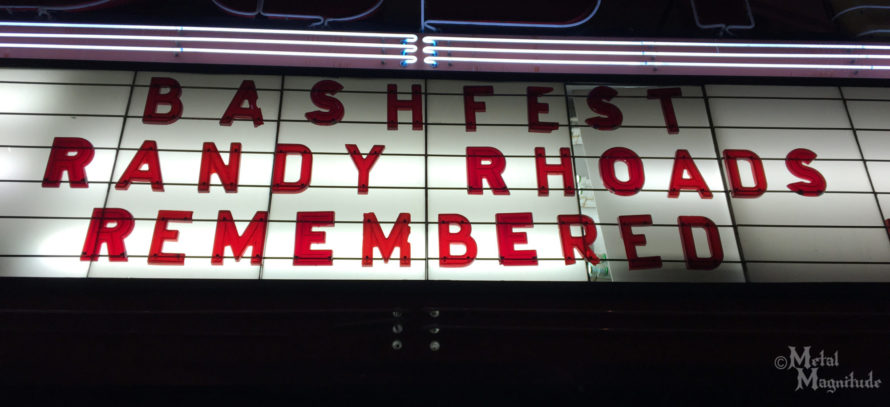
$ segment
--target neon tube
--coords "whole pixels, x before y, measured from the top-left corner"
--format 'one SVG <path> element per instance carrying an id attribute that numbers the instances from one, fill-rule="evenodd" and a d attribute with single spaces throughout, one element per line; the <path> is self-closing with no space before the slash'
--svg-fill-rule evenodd
<path id="1" fill-rule="evenodd" d="M 47 38 L 60 39 L 64 38 L 77 39 L 97 39 L 146 41 L 203 42 L 270 44 L 285 45 L 334 46 L 353 47 L 405 49 L 409 52 L 417 52 L 417 45 L 398 44 L 345 42 L 325 41 L 287 40 L 240 38 L 208 37 L 182 37 L 160 36 L 117 35 L 95 34 L 59 34 L 37 33 L 0 33 L 0 37 L 21 38 Z"/>
<path id="2" fill-rule="evenodd" d="M 549 64 L 609 66 L 661 66 L 696 67 L 743 68 L 828 69 L 862 70 L 890 70 L 890 66 L 868 65 L 838 65 L 816 64 L 783 64 L 761 63 L 732 63 L 710 62 L 677 62 L 655 61 L 595 61 L 561 60 L 523 59 L 487 58 L 445 57 L 429 56 L 424 58 L 425 63 L 433 65 L 439 62 L 473 62 L 519 64 Z"/>
<path id="3" fill-rule="evenodd" d="M 382 59 L 399 60 L 411 65 L 417 61 L 417 57 L 412 55 L 394 55 L 316 52 L 288 51 L 258 50 L 228 49 L 202 48 L 139 47 L 133 46 L 91 45 L 51 44 L 34 44 L 0 43 L 0 47 L 15 48 L 60 49 L 94 50 L 111 51 L 132 51 L 155 52 L 196 53 L 232 54 L 241 55 L 265 55 L 311 57 L 342 58 L 367 59 Z"/>
<path id="4" fill-rule="evenodd" d="M 566 50 L 532 49 L 490 48 L 451 47 L 430 46 L 422 48 L 425 54 L 434 54 L 439 51 L 464 52 L 497 53 L 547 54 L 582 55 L 632 56 L 664 56 L 715 57 L 788 58 L 798 58 L 855 59 L 859 58 L 890 59 L 890 54 L 811 54 L 789 53 L 716 53 L 694 52 L 648 51 L 611 51 L 589 50 Z"/>
<path id="5" fill-rule="evenodd" d="M 177 31 L 190 32 L 219 32 L 294 35 L 321 36 L 345 36 L 371 38 L 387 38 L 402 39 L 409 43 L 418 41 L 417 35 L 409 34 L 376 33 L 360 32 L 328 31 L 296 30 L 268 29 L 240 28 L 214 27 L 179 26 L 124 25 L 106 24 L 47 23 L 16 22 L 0 22 L 0 27 L 35 27 L 68 28 L 112 29 L 133 30 Z"/>
<path id="6" fill-rule="evenodd" d="M 590 45 L 613 46 L 641 46 L 646 47 L 650 46 L 665 47 L 704 47 L 727 48 L 771 48 L 848 49 L 890 50 L 890 45 L 842 44 L 831 43 L 813 44 L 773 43 L 711 42 L 667 41 L 661 41 L 641 40 L 637 41 L 609 40 L 571 40 L 506 38 L 472 37 L 424 36 L 422 42 L 429 44 L 433 44 L 443 41 L 487 43 L 500 43 L 554 45 Z"/>

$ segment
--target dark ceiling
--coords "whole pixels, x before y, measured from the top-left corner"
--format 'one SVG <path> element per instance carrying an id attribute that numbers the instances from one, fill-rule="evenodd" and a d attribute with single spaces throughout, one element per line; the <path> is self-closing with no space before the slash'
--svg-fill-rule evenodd
<path id="1" fill-rule="evenodd" d="M 0 9 L 6 9 L 6 19 L 36 21 L 98 22 L 305 28 L 311 26 L 318 29 L 421 32 L 421 6 L 426 20 L 441 21 L 429 24 L 442 32 L 457 33 L 480 32 L 498 34 L 638 37 L 739 38 L 813 40 L 856 40 L 858 34 L 875 28 L 868 20 L 890 21 L 890 11 L 879 9 L 859 9 L 831 18 L 854 5 L 850 0 L 564 0 L 541 2 L 458 0 L 342 0 L 335 2 L 272 0 L 60 0 L 8 1 L 0 0 Z M 517 27 L 516 23 L 537 24 L 545 26 L 535 28 Z M 453 21 L 471 21 L 476 25 L 456 25 Z M 368 15 L 349 21 L 337 20 L 363 14 Z M 865 35 L 862 39 L 873 39 L 876 35 Z"/>

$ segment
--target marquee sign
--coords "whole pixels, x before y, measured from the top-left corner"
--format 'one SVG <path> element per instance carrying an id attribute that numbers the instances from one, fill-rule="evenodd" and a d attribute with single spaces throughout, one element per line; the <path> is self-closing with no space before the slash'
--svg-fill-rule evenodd
<path id="1" fill-rule="evenodd" d="M 890 91 L 882 88 L 714 85 L 692 86 L 632 86 L 603 83 L 550 83 L 201 74 L 158 72 L 0 69 L 0 217 L 0 275 L 9 276 L 288 279 L 370 279 L 612 281 L 890 281 L 890 240 L 885 219 L 890 201 Z"/>

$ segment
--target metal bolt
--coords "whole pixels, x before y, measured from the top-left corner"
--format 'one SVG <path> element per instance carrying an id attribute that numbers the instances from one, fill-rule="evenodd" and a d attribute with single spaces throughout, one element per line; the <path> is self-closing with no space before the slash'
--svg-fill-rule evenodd
<path id="1" fill-rule="evenodd" d="M 401 349 L 402 347 L 403 346 L 401 341 L 399 340 L 394 340 L 392 343 L 392 349 L 397 351 Z"/>
<path id="2" fill-rule="evenodd" d="M 429 345 L 431 351 L 435 352 L 439 350 L 440 348 L 440 343 L 437 341 L 431 341 Z"/>
<path id="3" fill-rule="evenodd" d="M 440 329 L 437 327 L 432 327 L 434 328 L 430 328 L 429 331 L 431 334 L 435 334 L 439 333 Z"/>
<path id="4" fill-rule="evenodd" d="M 429 312 L 430 317 L 435 318 L 437 318 L 440 314 L 441 313 L 437 310 L 433 310 Z"/>
<path id="5" fill-rule="evenodd" d="M 392 331 L 394 334 L 398 334 L 402 332 L 403 332 L 403 326 L 400 324 L 396 324 L 392 326 Z"/>

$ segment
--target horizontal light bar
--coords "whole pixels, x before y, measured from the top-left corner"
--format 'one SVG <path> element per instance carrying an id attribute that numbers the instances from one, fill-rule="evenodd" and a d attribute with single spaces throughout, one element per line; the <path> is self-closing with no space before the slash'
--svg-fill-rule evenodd
<path id="1" fill-rule="evenodd" d="M 129 51 L 155 52 L 192 53 L 232 54 L 243 55 L 262 55 L 308 57 L 383 59 L 404 61 L 409 64 L 417 62 L 417 57 L 412 55 L 375 55 L 348 53 L 313 52 L 291 51 L 257 50 L 205 48 L 175 47 L 148 47 L 126 46 L 100 45 L 43 44 L 0 43 L 0 48 L 23 48 L 73 50 Z"/>
<path id="2" fill-rule="evenodd" d="M 521 38 L 430 35 L 422 38 L 425 64 L 438 69 L 464 71 L 594 74 L 725 75 L 844 77 L 890 78 L 886 72 L 890 69 L 890 54 L 890 44 L 801 43 L 689 41 L 536 38 Z M 448 62 L 447 66 L 439 68 L 438 62 Z"/>
<path id="3" fill-rule="evenodd" d="M 7 49 L 29 49 L 34 51 L 9 55 L 14 58 L 48 58 L 87 59 L 92 58 L 126 61 L 145 61 L 146 57 L 127 56 L 127 52 L 150 53 L 171 53 L 157 62 L 176 62 L 257 65 L 275 65 L 359 68 L 380 68 L 383 61 L 397 61 L 404 67 L 417 62 L 417 35 L 411 34 L 239 28 L 211 27 L 96 24 L 11 22 L 0 22 L 0 40 L 6 39 L 0 46 Z M 55 53 L 51 50 L 101 51 L 103 54 L 89 54 Z M 212 58 L 201 57 L 179 58 L 183 55 L 220 55 Z M 256 55 L 256 58 L 237 59 L 247 55 Z M 264 57 L 292 57 L 295 59 L 268 58 Z M 357 62 L 332 62 L 350 60 Z"/>
<path id="4" fill-rule="evenodd" d="M 192 42 L 242 43 L 286 45 L 299 45 L 345 47 L 385 48 L 406 50 L 411 53 L 418 51 L 416 45 L 400 44 L 370 43 L 326 41 L 288 40 L 245 38 L 205 37 L 182 37 L 160 36 L 118 35 L 94 34 L 62 34 L 40 33 L 0 33 L 0 37 L 21 38 L 80 39 L 124 40 L 141 41 L 159 41 Z"/>
<path id="5" fill-rule="evenodd" d="M 743 58 L 747 57 L 754 58 L 807 58 L 830 59 L 890 59 L 890 54 L 827 54 L 775 53 L 735 53 L 652 51 L 613 51 L 591 50 L 571 50 L 494 48 L 452 47 L 428 46 L 423 48 L 424 54 L 435 54 L 440 51 L 453 52 L 501 53 L 575 55 L 635 56 L 661 56 L 684 57 L 714 57 Z"/>
<path id="6" fill-rule="evenodd" d="M 48 23 L 18 22 L 0 22 L 0 27 L 68 28 L 101 29 L 130 30 L 182 31 L 187 32 L 214 32 L 237 33 L 269 34 L 284 35 L 329 36 L 376 38 L 390 38 L 401 39 L 409 43 L 417 42 L 418 36 L 413 34 L 403 34 L 381 33 L 334 31 L 292 30 L 214 27 L 180 26 L 127 25 L 107 24 Z"/>
<path id="7" fill-rule="evenodd" d="M 469 62 L 515 64 L 580 65 L 603 66 L 649 66 L 682 67 L 705 67 L 728 68 L 770 68 L 793 69 L 816 69 L 873 70 L 890 70 L 890 66 L 860 65 L 837 65 L 815 64 L 781 64 L 759 63 L 732 63 L 710 62 L 678 62 L 656 61 L 600 61 L 578 60 L 553 60 L 529 59 L 492 58 L 446 57 L 429 56 L 424 58 L 424 62 L 432 65 L 441 61 L 448 62 Z"/>
<path id="8" fill-rule="evenodd" d="M 631 46 L 654 47 L 705 47 L 728 48 L 758 48 L 823 49 L 855 49 L 890 50 L 890 45 L 853 44 L 813 43 L 764 43 L 742 42 L 701 42 L 636 40 L 632 41 L 616 40 L 573 40 L 551 39 L 521 38 L 462 37 L 440 36 L 424 36 L 423 43 L 434 44 L 442 41 L 457 42 L 526 44 L 553 45 L 577 45 L 600 46 Z"/>

